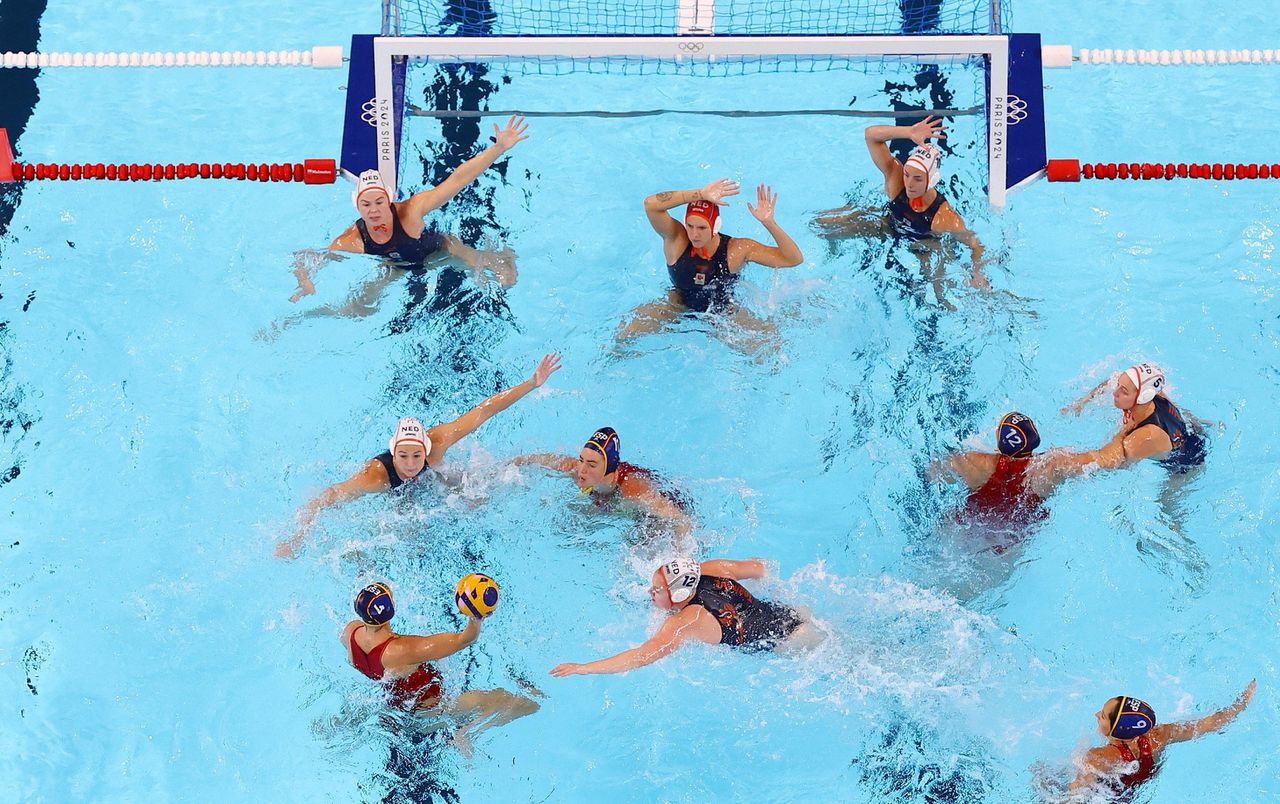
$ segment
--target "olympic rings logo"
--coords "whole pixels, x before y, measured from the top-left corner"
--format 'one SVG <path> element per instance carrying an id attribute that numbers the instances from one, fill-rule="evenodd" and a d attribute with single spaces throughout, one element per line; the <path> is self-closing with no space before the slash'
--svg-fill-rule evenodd
<path id="1" fill-rule="evenodd" d="M 678 49 L 687 53 L 694 53 L 701 52 L 704 48 L 704 42 L 680 42 L 678 45 Z"/>
<path id="2" fill-rule="evenodd" d="M 376 99 L 372 98 L 361 105 L 362 112 L 360 118 L 372 127 L 376 127 L 377 122 L 376 103 Z"/>
<path id="3" fill-rule="evenodd" d="M 1007 96 L 1007 107 L 1006 118 L 1009 125 L 1014 125 L 1026 119 L 1028 115 L 1028 107 L 1027 102 L 1015 95 L 1011 94 Z"/>

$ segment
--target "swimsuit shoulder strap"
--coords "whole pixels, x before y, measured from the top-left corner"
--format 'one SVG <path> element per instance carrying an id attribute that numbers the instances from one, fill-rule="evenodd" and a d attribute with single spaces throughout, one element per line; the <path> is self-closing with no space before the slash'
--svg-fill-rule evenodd
<path id="1" fill-rule="evenodd" d="M 373 458 L 382 464 L 387 473 L 388 481 L 392 489 L 397 488 L 405 482 L 398 474 L 395 468 L 393 457 L 389 450 L 381 453 Z"/>

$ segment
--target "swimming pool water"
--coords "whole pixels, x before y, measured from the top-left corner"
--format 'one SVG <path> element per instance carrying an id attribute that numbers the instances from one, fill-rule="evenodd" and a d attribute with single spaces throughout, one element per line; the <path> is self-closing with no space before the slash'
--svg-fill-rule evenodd
<path id="1" fill-rule="evenodd" d="M 439 216 L 447 229 L 508 244 L 519 254 L 520 282 L 505 295 L 446 272 L 394 285 L 371 317 L 304 321 L 268 338 L 271 322 L 343 297 L 377 269 L 360 258 L 325 267 L 315 297 L 290 305 L 292 251 L 323 245 L 351 221 L 347 188 L 227 184 L 34 184 L 25 188 L 0 252 L 5 444 L 21 473 L 0 488 L 8 507 L 0 617 L 0 773 L 25 800 L 256 800 L 751 801 L 1033 801 L 1036 774 L 1062 775 L 1073 752 L 1093 742 L 1091 712 L 1110 695 L 1136 693 L 1168 720 L 1223 706 L 1255 675 L 1261 688 L 1249 711 L 1224 734 L 1174 748 L 1146 800 L 1266 800 L 1277 785 L 1274 695 L 1277 281 L 1272 252 L 1278 202 L 1266 183 L 1035 184 L 998 217 L 982 209 L 975 119 L 956 124 L 960 153 L 948 162 L 961 211 L 1000 257 L 991 298 L 956 287 L 954 313 L 932 304 L 910 256 L 879 243 L 826 246 L 806 226 L 815 211 L 874 196 L 878 183 L 861 145 L 861 120 L 713 120 L 673 116 L 635 120 L 535 120 L 505 169 Z M 549 679 L 551 665 L 608 655 L 638 642 L 658 622 L 643 593 L 662 546 L 644 543 L 631 520 L 584 511 L 570 482 L 508 464 L 520 452 L 573 450 L 601 424 L 619 429 L 626 458 L 666 473 L 695 499 L 704 556 L 769 556 L 780 570 L 763 593 L 809 606 L 833 635 L 808 661 L 693 648 L 631 675 Z M 28 160 L 300 159 L 336 151 L 344 76 L 337 72 L 45 71 L 20 150 Z M 1032 414 L 1047 445 L 1095 446 L 1111 435 L 1116 412 L 1099 403 L 1077 421 L 1056 411 L 1104 375 L 1144 357 L 1168 369 L 1176 402 L 1221 423 L 1205 470 L 1169 515 L 1159 503 L 1163 476 L 1156 466 L 1068 482 L 1036 537 L 996 562 L 950 540 L 935 523 L 953 496 L 920 480 L 929 458 L 961 443 L 983 444 L 1006 409 Z M 745 187 L 725 214 L 726 233 L 763 237 L 743 205 L 759 181 L 779 190 L 778 220 L 805 250 L 806 263 L 788 271 L 749 268 L 740 297 L 779 324 L 781 352 L 755 360 L 722 344 L 698 321 L 641 341 L 631 358 L 609 354 L 616 322 L 667 285 L 640 203 L 646 193 L 703 184 L 725 174 Z M 548 693 L 540 713 L 484 736 L 473 761 L 382 721 L 375 691 L 347 665 L 337 638 L 356 586 L 378 577 L 396 588 L 401 631 L 427 633 L 459 626 L 448 593 L 473 568 L 498 578 L 504 602 L 475 647 L 442 663 L 451 686 L 514 686 L 524 678 Z M 1266 87 L 1266 67 L 1170 72 L 1082 68 L 1047 74 L 1051 157 L 1269 162 L 1265 141 L 1240 122 L 1239 86 Z M 104 7 L 53 5 L 42 19 L 42 49 L 163 48 L 177 29 L 186 47 L 305 47 L 377 27 L 372 13 L 330 3 L 265 11 L 235 2 L 209 8 L 112 5 L 112 32 L 89 24 Z M 400 414 L 438 423 L 526 376 L 548 349 L 564 353 L 565 369 L 450 453 L 450 490 L 364 500 L 323 516 L 311 548 L 291 564 L 270 558 L 300 503 L 377 452 Z M 514 78 L 465 85 L 492 107 L 619 108 L 887 103 L 881 76 L 830 74 L 696 80 L 643 77 Z M 1212 26 L 1179 40 L 1195 8 L 1162 6 L 1168 25 L 1152 27 L 1149 12 L 1015 10 L 1015 27 L 1083 46 L 1254 46 L 1239 29 Z M 410 177 L 479 146 L 481 128 L 410 121 Z M 959 105 L 974 83 L 953 76 Z M 1274 92 L 1250 99 L 1264 117 Z"/>

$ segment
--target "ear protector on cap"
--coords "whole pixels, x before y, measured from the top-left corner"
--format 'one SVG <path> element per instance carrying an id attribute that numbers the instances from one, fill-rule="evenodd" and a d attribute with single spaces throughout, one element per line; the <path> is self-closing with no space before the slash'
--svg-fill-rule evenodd
<path id="1" fill-rule="evenodd" d="M 609 474 L 617 470 L 620 460 L 620 440 L 615 430 L 610 427 L 602 427 L 593 434 L 584 444 L 584 448 L 594 449 L 604 457 L 606 462 L 605 473 Z"/>
<path id="2" fill-rule="evenodd" d="M 1108 736 L 1126 740 L 1135 738 L 1149 731 L 1157 724 L 1153 708 L 1139 699 L 1122 696 Z"/>
<path id="3" fill-rule="evenodd" d="M 386 193 L 390 201 L 390 194 L 381 176 L 380 172 L 375 169 L 370 169 L 362 172 L 359 176 L 352 194 L 352 202 L 358 209 L 360 196 L 367 191 L 374 190 Z"/>
<path id="4" fill-rule="evenodd" d="M 1161 369 L 1153 363 L 1141 363 L 1127 369 L 1125 373 L 1134 384 L 1137 390 L 1136 404 L 1145 404 L 1149 402 L 1163 390 L 1165 385 L 1165 378 Z"/>
<path id="5" fill-rule="evenodd" d="M 354 610 L 364 623 L 371 625 L 381 625 L 391 620 L 395 613 L 394 605 L 390 589 L 386 584 L 374 583 L 362 589 L 357 595 L 354 602 Z"/>
<path id="6" fill-rule="evenodd" d="M 999 452 L 1010 457 L 1023 457 L 1032 453 L 1041 444 L 1037 429 L 1030 418 L 1018 412 L 1010 412 L 1000 419 L 997 431 Z"/>
<path id="7" fill-rule="evenodd" d="M 662 574 L 671 602 L 676 604 L 688 601 L 696 592 L 701 576 L 701 569 L 699 563 L 690 559 L 676 559 L 662 566 Z"/>
<path id="8" fill-rule="evenodd" d="M 926 143 L 914 148 L 903 165 L 915 168 L 927 174 L 927 189 L 933 189 L 940 180 L 940 168 L 941 150 L 935 145 L 931 143 Z"/>
<path id="9" fill-rule="evenodd" d="M 389 442 L 389 450 L 394 453 L 399 444 L 407 442 L 420 444 L 429 455 L 431 448 L 431 442 L 421 421 L 412 417 L 404 417 L 399 420 L 397 427 Z"/>
<path id="10" fill-rule="evenodd" d="M 689 203 L 686 208 L 685 219 L 694 216 L 701 217 L 708 222 L 714 234 L 720 234 L 721 221 L 719 207 L 714 203 L 702 200 Z"/>

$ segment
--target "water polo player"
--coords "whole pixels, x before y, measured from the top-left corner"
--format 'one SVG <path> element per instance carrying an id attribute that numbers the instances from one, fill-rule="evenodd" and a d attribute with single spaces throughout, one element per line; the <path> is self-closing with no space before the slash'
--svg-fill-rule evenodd
<path id="1" fill-rule="evenodd" d="M 425 217 L 451 200 L 505 153 L 527 137 L 523 118 L 513 115 L 502 130 L 494 124 L 494 144 L 461 165 L 436 187 L 414 194 L 403 203 L 395 204 L 378 170 L 367 170 L 360 174 L 352 199 L 360 218 L 330 244 L 328 251 L 378 255 L 386 258 L 391 268 L 420 271 L 433 257 L 451 257 L 469 269 L 478 282 L 483 280 L 483 269 L 490 268 L 503 286 L 510 286 L 516 280 L 513 256 L 510 252 L 492 253 L 473 250 L 452 235 L 444 234 L 426 223 Z M 290 300 L 295 302 L 315 291 L 304 251 L 295 267 L 299 287 Z M 393 270 L 381 281 L 376 281 L 359 294 L 351 306 L 372 306 L 377 294 L 397 273 Z"/>
<path id="2" fill-rule="evenodd" d="M 764 577 L 766 569 L 763 560 L 713 560 L 700 563 L 681 559 L 664 564 L 653 573 L 649 594 L 653 605 L 672 613 L 655 634 L 642 644 L 611 657 L 586 663 L 562 663 L 550 671 L 553 676 L 624 673 L 652 663 L 674 652 L 687 641 L 721 644 L 753 651 L 811 648 L 820 642 L 824 636 L 814 627 L 806 610 L 755 598 L 739 581 Z"/>
<path id="3" fill-rule="evenodd" d="M 774 220 L 777 194 L 764 184 L 757 187 L 756 206 L 747 205 L 750 214 L 763 224 L 778 245 L 767 246 L 754 240 L 721 234 L 720 207 L 728 205 L 723 199 L 739 192 L 738 183 L 722 178 L 696 190 L 662 192 L 645 198 L 644 207 L 650 224 L 662 238 L 664 255 L 672 286 L 664 300 L 643 305 L 636 309 L 619 330 L 619 340 L 655 332 L 688 311 L 720 313 L 728 316 L 742 329 L 758 332 L 772 332 L 770 324 L 757 318 L 734 300 L 733 289 L 745 264 L 750 262 L 774 268 L 793 267 L 803 262 L 803 254 L 794 241 Z M 677 220 L 668 211 L 680 205 L 686 206 L 683 221 Z"/>
<path id="4" fill-rule="evenodd" d="M 393 491 L 416 479 L 428 468 L 434 469 L 442 464 L 449 448 L 474 431 L 495 414 L 505 410 L 533 390 L 543 385 L 551 374 L 560 369 L 560 359 L 557 352 L 544 356 L 528 380 L 492 396 L 455 420 L 426 429 L 416 418 L 401 418 L 389 442 L 388 450 L 368 460 L 358 472 L 346 480 L 328 487 L 308 502 L 298 513 L 298 529 L 292 537 L 276 546 L 276 556 L 292 557 L 304 541 L 314 519 L 321 510 L 372 493 Z"/>
<path id="5" fill-rule="evenodd" d="M 937 188 L 940 181 L 941 150 L 927 140 L 946 138 L 942 121 L 935 117 L 928 117 L 911 126 L 874 125 L 865 129 L 864 139 L 873 162 L 884 176 L 883 190 L 889 199 L 887 211 L 858 209 L 847 207 L 822 213 L 814 220 L 818 230 L 825 236 L 833 238 L 887 233 L 911 242 L 922 248 L 935 248 L 941 235 L 948 235 L 965 244 L 971 251 L 972 266 L 967 285 L 989 291 L 990 285 L 982 271 L 983 245 Z M 904 163 L 899 162 L 886 145 L 892 139 L 909 139 L 918 144 Z M 946 303 L 942 295 L 942 272 L 940 264 L 930 277 L 940 302 Z M 920 251 L 923 262 L 926 252 Z"/>
<path id="6" fill-rule="evenodd" d="M 543 453 L 516 457 L 516 465 L 535 463 L 571 476 L 583 495 L 589 495 L 597 507 L 606 510 L 617 510 L 624 505 L 656 519 L 672 523 L 677 538 L 683 538 L 692 528 L 689 506 L 682 496 L 653 471 L 620 460 L 620 440 L 614 428 L 604 427 L 596 431 L 584 444 L 577 457 Z"/>
<path id="7" fill-rule="evenodd" d="M 1206 455 L 1206 443 L 1199 423 L 1189 424 L 1180 411 L 1165 395 L 1166 380 L 1163 372 L 1156 364 L 1140 363 L 1101 383 L 1082 398 L 1063 410 L 1079 414 L 1085 404 L 1114 382 L 1112 397 L 1114 406 L 1123 412 L 1120 432 L 1104 447 L 1078 456 L 1082 462 L 1113 470 L 1145 459 L 1153 459 L 1174 474 L 1183 474 L 1203 465 Z"/>
<path id="8" fill-rule="evenodd" d="M 1029 534 L 1031 527 L 1049 515 L 1043 503 L 1064 480 L 1081 472 L 1081 466 L 1062 451 L 1041 455 L 1034 454 L 1041 442 L 1038 430 L 1030 417 L 1011 411 L 1002 417 L 997 426 L 997 452 L 973 451 L 958 452 L 934 462 L 928 472 L 931 479 L 960 480 L 970 491 L 963 507 L 954 514 L 956 521 L 965 526 L 977 529 L 994 538 L 993 551 L 1000 553 Z"/>
<path id="9" fill-rule="evenodd" d="M 1095 714 L 1098 732 L 1108 740 L 1106 746 L 1090 749 L 1082 759 L 1077 777 L 1070 786 L 1070 792 L 1126 794 L 1157 772 L 1163 750 L 1174 743 L 1187 741 L 1226 728 L 1248 705 L 1256 688 L 1256 680 L 1250 683 L 1231 706 L 1197 720 L 1171 724 L 1157 724 L 1155 712 L 1147 703 L 1132 697 L 1120 696 L 1111 699 Z"/>
<path id="10" fill-rule="evenodd" d="M 504 724 L 537 711 L 539 707 L 533 700 L 501 689 L 463 691 L 455 696 L 446 695 L 441 674 L 431 663 L 452 655 L 473 644 L 481 633 L 481 618 L 469 616 L 462 632 L 447 632 L 424 636 L 395 634 L 390 625 L 396 608 L 392 592 L 386 584 L 376 583 L 363 588 L 355 597 L 354 608 L 360 619 L 347 624 L 339 637 L 348 651 L 350 664 L 367 677 L 384 683 L 391 704 L 399 708 L 446 716 L 458 726 L 454 741 L 469 754 L 471 738 L 483 730 Z"/>

